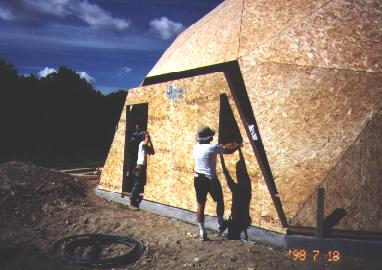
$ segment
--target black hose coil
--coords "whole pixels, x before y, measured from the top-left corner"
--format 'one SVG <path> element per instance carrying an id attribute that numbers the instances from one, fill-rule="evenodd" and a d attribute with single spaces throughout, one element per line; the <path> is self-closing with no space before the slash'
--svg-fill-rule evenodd
<path id="1" fill-rule="evenodd" d="M 143 244 L 139 241 L 129 237 L 112 235 L 94 234 L 85 234 L 83 235 L 72 236 L 56 241 L 53 248 L 55 254 L 59 255 L 62 260 L 67 263 L 96 268 L 105 268 L 116 267 L 131 264 L 137 261 L 145 250 Z M 129 252 L 110 258 L 101 259 L 97 258 L 84 258 L 74 255 L 76 248 L 80 247 L 84 248 L 93 245 L 99 245 L 101 244 L 123 244 L 131 248 Z"/>

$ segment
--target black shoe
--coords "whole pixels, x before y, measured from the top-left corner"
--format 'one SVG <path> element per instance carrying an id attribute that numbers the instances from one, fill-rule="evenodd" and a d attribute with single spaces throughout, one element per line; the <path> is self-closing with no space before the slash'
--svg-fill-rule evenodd
<path id="1" fill-rule="evenodd" d="M 204 234 L 200 235 L 200 238 L 198 238 L 202 241 L 206 241 L 210 240 L 205 232 Z"/>
<path id="2" fill-rule="evenodd" d="M 229 224 L 228 220 L 223 220 L 223 222 L 222 226 L 219 226 L 218 229 L 220 234 L 221 234 L 227 229 Z"/>

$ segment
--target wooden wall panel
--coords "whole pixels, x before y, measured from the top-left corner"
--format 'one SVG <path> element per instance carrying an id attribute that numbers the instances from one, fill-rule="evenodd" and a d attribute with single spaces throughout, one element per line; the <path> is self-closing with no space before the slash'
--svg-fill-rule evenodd
<path id="1" fill-rule="evenodd" d="M 371 73 L 342 70 L 331 70 L 313 67 L 304 67 L 271 63 L 260 63 L 254 66 L 252 60 L 244 58 L 240 62 L 248 93 L 258 124 L 260 132 L 287 218 L 291 219 L 302 206 L 302 204 L 335 165 L 346 149 L 351 145 L 382 103 L 382 90 L 380 84 L 382 77 L 382 73 Z"/>
<path id="2" fill-rule="evenodd" d="M 379 174 L 380 150 L 375 133 L 363 133 L 368 139 L 368 145 L 363 138 L 356 144 L 358 136 L 382 105 L 381 73 L 382 65 L 382 5 L 380 1 L 342 0 L 279 1 L 275 2 L 259 0 L 228 0 L 182 33 L 165 53 L 147 76 L 151 76 L 238 60 L 259 129 L 287 218 L 297 224 L 311 224 L 308 215 L 314 212 L 314 190 L 326 178 L 330 198 L 338 198 L 331 205 L 347 205 L 355 219 L 367 208 L 352 207 L 351 197 L 341 197 L 341 194 L 354 193 L 359 190 L 363 195 L 356 199 L 357 203 L 368 205 L 379 203 L 377 193 L 362 191 L 367 182 L 376 190 L 380 190 L 372 180 Z M 191 210 L 195 209 L 191 174 L 193 167 L 191 154 L 196 128 L 202 124 L 208 124 L 218 130 L 219 124 L 219 94 L 224 93 L 230 96 L 226 81 L 222 74 L 209 74 L 130 90 L 126 104 L 149 102 L 149 129 L 158 154 L 149 158 L 148 183 L 146 190 L 146 198 Z M 251 198 L 250 211 L 253 225 L 278 230 L 279 224 L 273 204 L 258 168 L 236 108 L 230 98 L 230 103 L 244 141 L 243 154 L 251 180 Z M 100 187 L 112 191 L 120 191 L 122 174 L 125 125 L 123 112 L 101 179 Z M 365 219 L 351 225 L 354 220 L 348 217 L 341 223 L 340 228 L 380 228 L 376 221 L 367 226 Z M 186 90 L 185 98 L 174 101 L 169 100 L 166 92 L 172 85 Z M 337 181 L 328 179 L 346 179 L 353 175 L 360 175 L 361 185 L 352 177 L 355 188 L 332 184 Z M 232 177 L 236 178 L 236 166 L 240 158 L 237 153 L 225 159 Z M 226 181 L 222 180 L 228 214 L 232 197 Z M 214 214 L 213 204 L 208 204 L 207 213 Z M 185 191 L 181 198 L 174 194 L 180 191 Z M 225 177 L 218 166 L 219 178 Z M 370 210 L 378 218 L 377 210 Z M 357 158 L 362 160 L 357 166 Z"/>
<path id="3" fill-rule="evenodd" d="M 121 180 L 123 177 L 124 151 L 125 147 L 126 121 L 126 104 L 125 102 L 121 115 L 120 119 L 117 126 L 113 141 L 106 160 L 103 168 L 100 180 L 98 187 L 100 189 L 106 190 L 114 192 L 122 192 L 122 182 Z"/>
<path id="4" fill-rule="evenodd" d="M 242 150 L 245 169 L 250 182 L 246 183 L 251 199 L 247 206 L 253 225 L 273 230 L 284 232 L 277 217 L 273 204 L 268 204 L 270 196 L 266 188 L 255 157 L 248 139 L 245 134 L 244 127 L 224 76 L 222 72 L 148 86 L 130 90 L 126 104 L 148 103 L 148 129 L 151 135 L 156 154 L 148 157 L 147 183 L 145 190 L 145 199 L 189 210 L 196 211 L 196 202 L 193 184 L 193 171 L 194 165 L 192 153 L 197 128 L 203 124 L 207 124 L 217 131 L 214 142 L 218 141 L 220 103 L 220 94 L 226 94 L 235 119 L 238 125 L 244 144 Z M 241 174 L 243 167 L 237 168 L 241 156 L 237 153 L 223 156 L 230 175 L 235 183 L 243 183 Z M 225 205 L 225 217 L 230 216 L 233 196 L 221 167 L 220 158 L 218 158 L 217 173 L 223 189 Z M 169 100 L 167 92 L 170 86 L 184 90 L 184 97 L 173 101 Z M 206 207 L 206 214 L 216 215 L 215 209 L 216 205 L 210 197 Z M 120 173 L 116 173 L 113 182 L 122 181 Z M 106 186 L 107 178 L 100 181 Z M 114 162 L 108 160 L 107 164 Z"/>
<path id="5" fill-rule="evenodd" d="M 255 1 L 251 0 L 244 0 L 244 9 L 242 19 L 240 39 L 239 57 L 245 56 L 251 53 L 256 48 L 263 44 L 267 43 L 286 29 L 300 23 L 304 18 L 318 9 L 323 5 L 329 1 L 327 0 L 313 0 L 309 1 L 305 0 L 280 0 L 276 1 L 260 0 Z"/>
<path id="6" fill-rule="evenodd" d="M 227 0 L 207 15 L 191 26 L 180 35 L 171 46 L 163 55 L 147 76 L 153 76 L 177 71 L 181 71 L 210 65 L 229 61 L 237 59 L 238 55 L 240 27 L 243 7 L 243 0 Z"/>
<path id="7" fill-rule="evenodd" d="M 327 0 L 294 1 L 290 0 L 274 1 L 256 0 L 227 0 L 181 34 L 160 59 L 147 76 L 151 76 L 201 67 L 234 60 L 251 55 L 256 61 L 281 63 L 344 69 L 374 71 L 379 73 L 382 69 L 382 13 L 382 5 L 380 1 L 376 0 L 369 1 L 355 0 L 348 1 L 340 0 L 331 1 Z"/>
<path id="8" fill-rule="evenodd" d="M 337 0 L 329 3 L 317 11 L 305 18 L 299 23 L 281 32 L 265 44 L 257 48 L 252 47 L 253 51 L 252 53 L 256 61 L 267 62 L 274 62 L 307 66 L 317 66 L 331 68 L 371 71 L 382 72 L 382 5 L 381 1 L 375 0 L 370 1 L 354 0 L 349 1 Z"/>
<path id="9" fill-rule="evenodd" d="M 382 160 L 381 156 L 382 150 L 381 140 L 382 134 L 382 111 L 381 109 L 363 131 L 353 145 L 349 148 L 335 167 L 329 174 L 320 186 L 325 187 L 325 215 L 328 216 L 337 208 L 342 208 L 346 210 L 348 214 L 339 223 L 335 228 L 338 229 L 382 232 Z M 316 196 L 313 194 L 305 203 L 303 207 L 292 221 L 292 225 L 315 227 L 316 203 Z"/>

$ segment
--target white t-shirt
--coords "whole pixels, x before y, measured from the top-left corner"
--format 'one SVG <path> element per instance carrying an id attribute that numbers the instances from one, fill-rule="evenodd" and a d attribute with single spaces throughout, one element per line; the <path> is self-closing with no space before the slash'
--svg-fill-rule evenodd
<path id="1" fill-rule="evenodd" d="M 142 141 L 141 143 L 140 141 L 138 152 L 137 165 L 146 165 L 146 158 L 147 154 L 143 147 L 144 141 Z"/>
<path id="2" fill-rule="evenodd" d="M 195 172 L 200 173 L 202 173 L 211 178 L 215 176 L 216 176 L 216 160 L 217 154 L 223 154 L 224 152 L 224 147 L 220 145 L 216 144 L 195 144 L 194 146 L 193 153 L 195 164 Z"/>

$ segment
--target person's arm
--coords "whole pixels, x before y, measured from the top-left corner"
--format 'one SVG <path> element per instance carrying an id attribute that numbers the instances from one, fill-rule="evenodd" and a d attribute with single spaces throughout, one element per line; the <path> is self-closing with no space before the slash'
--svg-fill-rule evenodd
<path id="1" fill-rule="evenodd" d="M 235 144 L 234 146 L 228 147 L 224 147 L 224 151 L 223 154 L 231 154 L 238 150 L 239 149 L 244 145 L 241 144 Z"/>
<path id="2" fill-rule="evenodd" d="M 144 142 L 142 146 L 147 154 L 152 155 L 154 154 L 154 150 L 152 145 L 150 136 L 148 132 L 147 133 L 146 131 L 145 136 Z"/>

